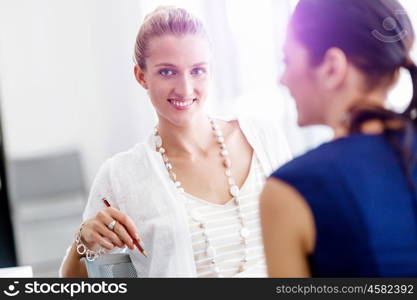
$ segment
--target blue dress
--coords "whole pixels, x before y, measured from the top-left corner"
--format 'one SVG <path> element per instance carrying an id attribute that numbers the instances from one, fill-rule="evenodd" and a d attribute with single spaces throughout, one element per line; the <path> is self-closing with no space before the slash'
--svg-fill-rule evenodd
<path id="1" fill-rule="evenodd" d="M 316 229 L 316 246 L 309 259 L 313 277 L 417 277 L 417 197 L 407 183 L 406 176 L 400 164 L 400 158 L 383 135 L 368 135 L 356 134 L 327 143 L 293 160 L 274 172 L 272 176 L 285 182 L 293 187 L 303 196 L 313 213 Z M 417 184 L 417 168 L 414 168 L 412 179 Z M 415 141 L 412 150 L 417 151 Z"/>

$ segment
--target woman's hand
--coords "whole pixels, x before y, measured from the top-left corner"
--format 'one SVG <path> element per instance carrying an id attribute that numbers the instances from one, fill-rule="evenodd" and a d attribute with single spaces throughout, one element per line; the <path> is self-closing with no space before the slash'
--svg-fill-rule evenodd
<path id="1" fill-rule="evenodd" d="M 130 217 L 116 209 L 111 207 L 107 207 L 100 211 L 92 218 L 84 222 L 80 232 L 81 238 L 87 247 L 92 250 L 95 250 L 101 247 L 111 251 L 115 247 L 123 248 L 127 245 L 132 251 L 134 248 L 132 237 L 139 241 L 139 238 L 135 224 Z M 115 220 L 116 223 L 112 231 L 108 227 L 108 225 Z"/>

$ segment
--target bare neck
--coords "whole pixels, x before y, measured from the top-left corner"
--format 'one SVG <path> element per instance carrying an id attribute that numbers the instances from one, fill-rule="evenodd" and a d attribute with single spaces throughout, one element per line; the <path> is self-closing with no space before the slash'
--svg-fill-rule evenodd
<path id="1" fill-rule="evenodd" d="M 158 131 L 163 141 L 163 147 L 167 150 L 169 157 L 187 157 L 192 158 L 200 154 L 206 154 L 209 148 L 213 143 L 213 136 L 211 126 L 208 118 L 206 115 L 202 115 L 197 118 L 191 123 L 185 126 L 178 126 L 160 118 L 158 126 Z"/>
<path id="2" fill-rule="evenodd" d="M 350 119 L 351 117 L 349 113 L 350 109 L 354 107 L 369 106 L 379 107 L 383 107 L 385 101 L 387 97 L 387 90 L 381 90 L 371 93 L 363 95 L 351 95 L 350 100 L 344 101 L 341 99 L 337 99 L 333 102 L 336 104 L 331 107 L 325 117 L 324 123 L 333 129 L 334 133 L 334 139 L 340 138 L 348 135 L 349 133 Z M 381 131 L 381 126 L 373 126 L 379 121 L 369 121 L 364 124 L 363 129 L 366 131 L 363 133 L 369 133 L 373 134 Z M 369 123 L 369 126 L 366 124 Z"/>

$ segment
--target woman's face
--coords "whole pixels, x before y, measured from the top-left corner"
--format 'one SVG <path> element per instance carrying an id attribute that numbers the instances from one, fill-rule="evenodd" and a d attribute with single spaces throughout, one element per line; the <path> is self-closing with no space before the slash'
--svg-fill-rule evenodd
<path id="1" fill-rule="evenodd" d="M 284 47 L 284 52 L 285 70 L 281 78 L 280 82 L 288 88 L 295 101 L 298 113 L 298 125 L 303 126 L 323 123 L 322 122 L 322 113 L 324 100 L 321 92 L 320 83 L 314 67 L 311 66 L 307 49 L 293 37 L 291 33 L 288 33 Z"/>
<path id="2" fill-rule="evenodd" d="M 136 77 L 143 87 L 147 89 L 153 105 L 158 115 L 160 122 L 167 121 L 176 126 L 185 126 L 190 124 L 195 118 L 201 114 L 206 99 L 209 86 L 210 68 L 209 70 L 210 51 L 208 42 L 205 38 L 195 35 L 176 36 L 172 35 L 167 35 L 153 38 L 149 41 L 148 56 L 146 59 L 146 70 L 142 71 L 136 66 L 135 73 Z"/>

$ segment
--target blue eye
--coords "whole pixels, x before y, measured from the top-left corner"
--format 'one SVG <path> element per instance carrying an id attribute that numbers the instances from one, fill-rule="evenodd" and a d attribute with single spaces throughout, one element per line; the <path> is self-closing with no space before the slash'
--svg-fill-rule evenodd
<path id="1" fill-rule="evenodd" d="M 206 73 L 206 70 L 203 68 L 194 68 L 191 72 L 192 75 L 201 75 Z"/>
<path id="2" fill-rule="evenodd" d="M 175 71 L 170 69 L 161 69 L 159 72 L 159 74 L 165 77 L 167 77 L 175 75 Z"/>

